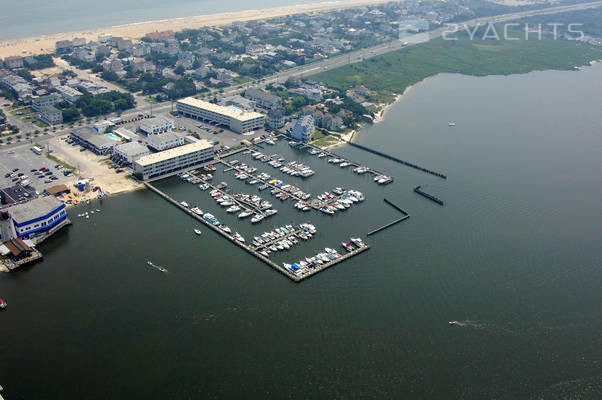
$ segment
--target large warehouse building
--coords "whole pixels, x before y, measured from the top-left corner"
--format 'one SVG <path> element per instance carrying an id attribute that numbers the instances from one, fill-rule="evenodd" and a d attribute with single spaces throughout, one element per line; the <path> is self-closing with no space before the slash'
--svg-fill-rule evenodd
<path id="1" fill-rule="evenodd" d="M 214 148 L 211 142 L 204 140 L 203 140 L 145 156 L 140 158 L 134 162 L 134 173 L 144 180 L 153 178 L 182 170 L 182 169 L 191 168 L 212 160 L 214 156 Z"/>
<path id="2" fill-rule="evenodd" d="M 263 128 L 265 121 L 265 116 L 259 113 L 250 111 L 245 111 L 233 106 L 221 106 L 191 97 L 177 101 L 177 111 L 187 117 L 193 118 L 209 122 L 218 125 L 224 126 L 233 131 L 239 133 L 245 133 Z"/>

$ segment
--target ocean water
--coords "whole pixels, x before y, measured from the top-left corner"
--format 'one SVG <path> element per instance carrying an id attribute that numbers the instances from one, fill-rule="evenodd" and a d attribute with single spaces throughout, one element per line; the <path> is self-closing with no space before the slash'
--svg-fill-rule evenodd
<path id="1" fill-rule="evenodd" d="M 255 227 L 218 208 L 206 192 L 173 178 L 156 183 L 164 191 L 214 214 L 246 237 L 289 222 L 312 221 L 319 229 L 318 237 L 274 259 L 279 262 L 297 260 L 324 247 L 336 247 L 350 235 L 366 237 L 367 232 L 399 216 L 382 200 L 386 197 L 410 213 L 410 219 L 367 239 L 372 249 L 297 285 L 203 227 L 201 238 L 191 232 L 199 224 L 151 192 L 143 191 L 110 198 L 89 207 L 102 209 L 88 220 L 74 217 L 74 225 L 43 246 L 44 261 L 18 272 L 0 275 L 0 294 L 10 305 L 0 316 L 0 381 L 7 399 L 251 398 L 440 399 L 599 399 L 602 394 L 602 249 L 602 133 L 602 65 L 575 72 L 541 72 L 505 77 L 438 76 L 416 85 L 390 110 L 385 121 L 361 132 L 359 142 L 448 175 L 445 181 L 349 147 L 339 148 L 340 154 L 393 175 L 396 182 L 385 187 L 281 143 L 264 151 L 302 159 L 318 172 L 307 181 L 283 177 L 316 194 L 340 184 L 366 193 L 366 201 L 335 217 L 294 211 L 290 202 L 281 202 L 264 191 L 260 195 L 271 200 L 280 213 Z M 229 181 L 233 191 L 258 192 L 219 169 L 215 179 Z M 444 208 L 412 192 L 417 184 L 445 201 Z M 242 155 L 234 157 L 274 174 L 276 170 Z M 146 266 L 147 259 L 170 270 L 166 275 Z"/>
<path id="2" fill-rule="evenodd" d="M 314 2 L 307 0 L 257 0 L 250 3 L 237 1 L 197 0 L 175 0 L 171 1 L 151 0 L 136 1 L 128 0 L 110 0 L 102 1 L 80 0 L 62 0 L 57 2 L 32 0 L 3 0 L 0 15 L 0 40 L 6 40 L 39 36 L 40 35 L 84 30 L 141 22 L 210 14 L 214 13 L 229 12 L 310 3 Z"/>

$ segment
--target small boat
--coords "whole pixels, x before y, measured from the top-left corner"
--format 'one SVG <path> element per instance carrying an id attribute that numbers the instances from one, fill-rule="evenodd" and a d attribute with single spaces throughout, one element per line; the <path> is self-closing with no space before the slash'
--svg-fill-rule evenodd
<path id="1" fill-rule="evenodd" d="M 236 212 L 242 209 L 239 206 L 235 205 L 232 206 L 225 210 L 227 211 L 225 212 L 232 213 Z"/>
<path id="2" fill-rule="evenodd" d="M 261 221 L 265 218 L 263 214 L 258 213 L 251 219 L 251 223 L 257 223 Z"/>
<path id="3" fill-rule="evenodd" d="M 200 236 L 202 232 L 198 229 L 194 229 L 194 232 L 195 234 Z"/>
<path id="4" fill-rule="evenodd" d="M 238 218 L 242 219 L 247 217 L 253 214 L 251 211 L 245 210 L 247 211 L 244 211 L 238 214 Z"/>
<path id="5" fill-rule="evenodd" d="M 245 241 L 244 237 L 243 237 L 237 232 L 235 232 L 234 235 L 233 235 L 236 240 L 242 243 L 246 242 Z"/>
<path id="6" fill-rule="evenodd" d="M 350 238 L 351 242 L 357 247 L 359 248 L 364 247 L 364 245 L 363 241 L 359 238 Z"/>
<path id="7" fill-rule="evenodd" d="M 180 202 L 180 206 L 181 205 L 186 208 L 190 207 L 189 206 L 188 203 L 185 202 L 185 201 L 181 201 L 183 202 Z"/>
<path id="8" fill-rule="evenodd" d="M 165 268 L 154 264 L 150 261 L 147 261 L 147 265 L 148 265 L 164 273 L 166 273 L 169 271 Z"/>
<path id="9" fill-rule="evenodd" d="M 221 225 L 220 227 L 223 231 L 227 233 L 231 233 L 231 228 L 229 228 L 229 227 L 225 225 Z"/>
<path id="10" fill-rule="evenodd" d="M 449 122 L 448 125 L 450 127 L 454 127 L 456 125 L 455 122 Z"/>
<path id="11" fill-rule="evenodd" d="M 457 321 L 448 321 L 448 323 L 451 327 L 452 326 L 457 324 Z"/>
<path id="12" fill-rule="evenodd" d="M 2 310 L 7 308 L 7 304 L 6 301 L 4 301 L 1 297 L 0 300 L 0 309 L 2 309 Z"/>

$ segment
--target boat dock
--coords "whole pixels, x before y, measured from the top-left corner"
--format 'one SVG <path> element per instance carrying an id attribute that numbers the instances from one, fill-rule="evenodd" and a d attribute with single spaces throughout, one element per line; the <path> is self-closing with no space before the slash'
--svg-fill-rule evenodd
<path id="1" fill-rule="evenodd" d="M 295 282 L 300 282 L 324 270 L 342 262 L 371 248 L 368 244 L 364 244 L 362 247 L 356 248 L 352 251 L 340 256 L 340 257 L 324 264 L 315 266 L 314 268 L 305 268 L 301 274 L 294 274 L 258 252 L 254 246 L 237 241 L 234 237 L 212 224 L 182 205 L 177 201 L 148 182 L 145 182 L 145 186 L 150 190 L 157 194 L 161 197 L 193 218 L 231 242 L 240 248 L 246 251 L 285 276 Z"/>
<path id="2" fill-rule="evenodd" d="M 414 192 L 438 204 L 442 206 L 444 205 L 444 202 L 438 198 L 421 190 L 421 186 L 418 186 L 414 188 Z"/>
<path id="3" fill-rule="evenodd" d="M 326 154 L 327 157 L 331 157 L 341 159 L 343 159 L 350 164 L 348 168 L 363 167 L 360 163 L 350 160 L 346 157 L 340 155 L 331 151 L 318 147 L 308 143 L 304 143 L 298 142 L 300 143 L 294 147 L 300 149 L 314 149 L 322 153 Z M 388 176 L 388 175 L 384 173 L 374 169 L 364 166 L 366 169 L 365 173 L 370 174 L 374 176 Z M 384 184 L 387 184 L 393 182 L 393 178 L 389 176 L 391 179 Z M 281 135 L 283 139 L 290 140 L 290 138 L 283 135 Z M 333 165 L 338 165 L 337 163 Z"/>
<path id="4" fill-rule="evenodd" d="M 403 215 L 401 218 L 395 220 L 368 233 L 367 236 L 370 236 L 374 234 L 384 230 L 394 225 L 410 218 L 410 215 L 405 211 L 387 199 L 385 198 L 382 200 L 388 204 L 398 211 Z"/>

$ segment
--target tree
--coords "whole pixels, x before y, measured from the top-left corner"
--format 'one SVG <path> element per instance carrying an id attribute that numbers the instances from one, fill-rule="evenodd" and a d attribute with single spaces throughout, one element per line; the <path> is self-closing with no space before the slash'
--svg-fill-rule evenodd
<path id="1" fill-rule="evenodd" d="M 66 123 L 70 123 L 76 120 L 80 117 L 80 114 L 76 107 L 71 107 L 63 110 L 62 113 L 63 117 L 63 121 Z"/>
<path id="2" fill-rule="evenodd" d="M 185 68 L 181 65 L 177 66 L 174 70 L 174 74 L 175 73 L 179 75 L 183 75 L 185 70 Z"/>
<path id="3" fill-rule="evenodd" d="M 115 81 L 119 80 L 119 76 L 113 71 L 104 71 L 101 75 L 102 79 L 104 79 L 111 82 L 115 82 Z"/>

